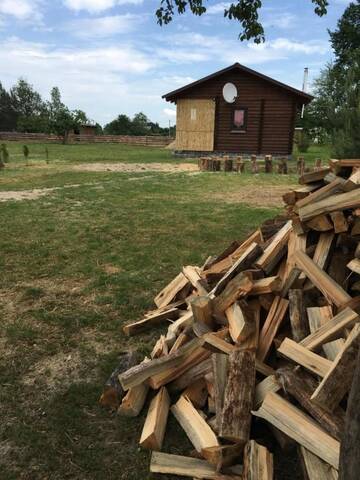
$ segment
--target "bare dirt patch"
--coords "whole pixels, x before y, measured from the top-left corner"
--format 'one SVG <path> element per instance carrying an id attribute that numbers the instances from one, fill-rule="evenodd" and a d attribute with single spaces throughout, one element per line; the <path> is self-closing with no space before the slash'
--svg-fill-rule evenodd
<path id="1" fill-rule="evenodd" d="M 56 189 L 54 188 L 44 188 L 40 189 L 37 189 L 17 191 L 6 191 L 0 192 L 0 202 L 4 202 L 12 200 L 17 201 L 31 200 L 35 200 L 51 193 Z"/>
<path id="2" fill-rule="evenodd" d="M 252 206 L 270 208 L 279 207 L 283 204 L 282 195 L 289 191 L 290 186 L 284 185 L 280 186 L 276 185 L 274 186 L 254 185 L 252 186 L 241 186 L 237 192 L 227 192 L 215 193 L 211 195 L 211 199 L 218 199 L 230 203 L 245 203 Z"/>
<path id="3" fill-rule="evenodd" d="M 198 171 L 198 167 L 196 164 L 188 163 L 177 163 L 179 164 L 171 163 L 83 163 L 78 165 L 73 166 L 72 170 L 78 171 L 101 172 L 124 172 L 137 173 L 147 171 L 172 172 L 191 172 Z"/>

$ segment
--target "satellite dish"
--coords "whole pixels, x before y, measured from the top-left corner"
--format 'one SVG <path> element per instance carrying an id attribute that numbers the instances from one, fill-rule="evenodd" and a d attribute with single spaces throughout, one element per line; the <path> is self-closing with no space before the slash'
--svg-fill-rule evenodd
<path id="1" fill-rule="evenodd" d="M 228 103 L 234 103 L 236 99 L 237 95 L 237 90 L 236 86 L 232 83 L 226 83 L 223 88 L 223 96 L 224 100 Z"/>

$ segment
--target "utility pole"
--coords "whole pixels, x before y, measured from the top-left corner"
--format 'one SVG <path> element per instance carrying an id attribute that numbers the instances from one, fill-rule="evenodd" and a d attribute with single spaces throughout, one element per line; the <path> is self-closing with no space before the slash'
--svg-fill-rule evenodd
<path id="1" fill-rule="evenodd" d="M 304 93 L 307 93 L 308 81 L 308 77 L 309 71 L 308 67 L 305 67 L 304 72 L 303 84 L 303 88 L 302 89 Z M 305 104 L 302 105 L 301 118 L 305 117 L 304 116 Z"/>

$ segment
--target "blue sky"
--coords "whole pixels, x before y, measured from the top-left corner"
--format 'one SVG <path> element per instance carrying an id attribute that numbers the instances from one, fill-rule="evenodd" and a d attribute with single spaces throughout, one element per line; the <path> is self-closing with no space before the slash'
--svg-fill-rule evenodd
<path id="1" fill-rule="evenodd" d="M 334 29 L 339 17 L 350 2 L 346 0 L 330 0 L 328 15 L 321 18 L 314 15 L 311 0 L 264 0 L 261 17 L 266 30 L 266 43 L 259 45 L 238 42 L 239 25 L 223 18 L 223 8 L 228 2 L 205 0 L 209 12 L 200 18 L 189 15 L 178 16 L 169 26 L 158 27 L 154 13 L 161 0 L 0 0 L 0 80 L 7 89 L 22 75 L 47 99 L 52 86 L 59 86 L 66 104 L 73 108 L 82 108 L 95 121 L 105 125 L 120 113 L 132 115 L 141 110 L 163 126 L 175 121 L 175 107 L 161 100 L 161 95 L 231 64 L 237 61 L 297 88 L 301 88 L 304 66 L 310 67 L 310 82 L 332 56 L 326 29 Z"/>

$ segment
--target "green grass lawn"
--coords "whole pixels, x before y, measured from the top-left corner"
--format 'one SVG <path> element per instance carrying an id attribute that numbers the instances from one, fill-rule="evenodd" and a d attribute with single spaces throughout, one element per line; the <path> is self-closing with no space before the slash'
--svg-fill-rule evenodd
<path id="1" fill-rule="evenodd" d="M 110 173 L 68 172 L 50 164 L 43 169 L 28 167 L 0 171 L 0 191 L 50 187 L 60 187 L 37 200 L 0 202 L 1 235 L 0 240 L 0 480 L 42 479 L 151 479 L 148 471 L 149 453 L 139 450 L 138 443 L 145 411 L 136 419 L 122 418 L 104 411 L 98 404 L 103 383 L 116 365 L 119 353 L 133 346 L 148 354 L 161 329 L 130 339 L 123 336 L 121 328 L 126 322 L 139 319 L 146 309 L 153 308 L 152 299 L 160 289 L 178 273 L 182 265 L 200 264 L 210 255 L 220 251 L 235 239 L 241 239 L 263 221 L 279 213 L 279 208 L 268 208 L 265 192 L 294 183 L 296 179 L 292 176 L 219 174 Z M 92 146 L 51 146 L 64 162 L 97 161 L 170 161 L 169 152 L 155 149 L 137 149 L 105 145 L 112 152 L 109 157 Z M 166 437 L 165 449 L 174 453 L 188 453 L 191 447 L 171 417 Z M 237 196 L 246 189 L 260 192 L 258 206 L 247 204 L 246 198 Z"/>

